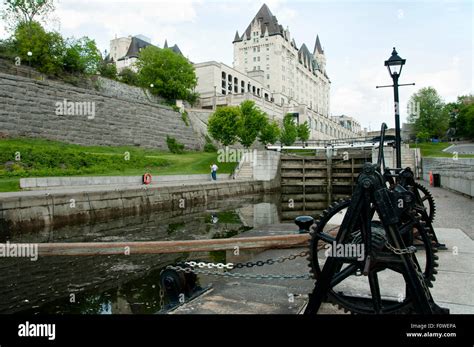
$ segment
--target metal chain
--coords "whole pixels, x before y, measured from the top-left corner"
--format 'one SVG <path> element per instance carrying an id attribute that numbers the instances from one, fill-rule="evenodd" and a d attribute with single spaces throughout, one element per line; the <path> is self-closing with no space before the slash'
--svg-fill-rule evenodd
<path id="1" fill-rule="evenodd" d="M 164 308 L 164 290 L 160 287 L 159 291 L 160 301 L 160 310 L 163 310 Z"/>
<path id="2" fill-rule="evenodd" d="M 282 263 L 288 260 L 293 260 L 299 257 L 304 257 L 308 255 L 310 251 L 303 251 L 298 254 L 294 254 L 287 256 L 283 256 L 276 259 L 268 259 L 264 261 L 249 262 L 243 263 L 235 263 L 237 264 L 229 263 L 219 263 L 188 261 L 183 264 L 190 266 L 194 268 L 197 267 L 201 269 L 206 268 L 211 269 L 215 268 L 220 269 L 237 269 L 246 267 L 247 268 L 251 268 L 255 266 L 259 267 L 266 265 L 272 265 L 276 263 Z"/>
<path id="3" fill-rule="evenodd" d="M 416 248 L 415 246 L 410 246 L 406 248 L 400 249 L 396 248 L 393 246 L 387 241 L 386 240 L 385 246 L 395 254 L 399 255 L 406 254 L 415 253 L 417 249 Z"/>
<path id="4" fill-rule="evenodd" d="M 254 279 L 270 279 L 274 280 L 291 279 L 313 279 L 309 274 L 298 275 L 276 274 L 248 274 L 229 272 L 218 272 L 206 270 L 197 269 L 189 268 L 191 267 L 184 268 L 180 266 L 170 266 L 172 265 L 168 266 L 167 265 L 167 269 L 188 273 L 202 274 L 207 275 L 225 277 L 233 278 Z"/>

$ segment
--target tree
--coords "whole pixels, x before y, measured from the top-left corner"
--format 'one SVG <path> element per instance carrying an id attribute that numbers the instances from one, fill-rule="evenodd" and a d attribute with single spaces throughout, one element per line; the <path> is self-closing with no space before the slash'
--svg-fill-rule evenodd
<path id="1" fill-rule="evenodd" d="M 87 37 L 83 37 L 77 40 L 71 39 L 67 40 L 67 46 L 64 59 L 64 70 L 70 72 L 93 74 L 97 72 L 102 59 L 100 52 L 97 47 L 95 41 L 90 39 Z"/>
<path id="2" fill-rule="evenodd" d="M 431 87 L 421 89 L 410 97 L 410 105 L 417 105 L 417 107 L 411 108 L 419 110 L 418 114 L 414 113 L 410 113 L 408 117 L 408 122 L 414 125 L 415 133 L 424 135 L 429 134 L 429 137 L 434 137 L 436 138 L 444 136 L 449 125 L 449 116 L 444 109 L 444 103 L 443 101 L 435 89 Z"/>
<path id="3" fill-rule="evenodd" d="M 274 144 L 278 139 L 280 135 L 280 131 L 279 124 L 275 121 L 266 121 L 266 122 L 261 130 L 258 138 L 261 143 L 265 145 L 270 144 Z"/>
<path id="4" fill-rule="evenodd" d="M 44 73 L 54 75 L 62 71 L 64 58 L 65 44 L 63 39 L 60 34 L 53 32 L 46 32 L 39 22 L 32 22 L 28 24 L 22 23 L 18 25 L 14 33 L 13 44 L 22 62 L 26 62 L 40 71 Z M 27 55 L 28 51 L 32 53 L 31 57 Z"/>
<path id="5" fill-rule="evenodd" d="M 309 141 L 308 140 L 310 136 L 310 128 L 307 121 L 306 121 L 303 123 L 298 125 L 297 129 L 298 135 L 298 139 L 303 142 Z"/>
<path id="6" fill-rule="evenodd" d="M 265 113 L 260 110 L 255 106 L 255 102 L 250 100 L 245 100 L 240 105 L 240 117 L 238 125 L 239 129 L 238 134 L 239 141 L 245 148 L 249 148 L 254 142 L 261 131 L 263 127 L 267 121 L 267 117 Z"/>
<path id="7" fill-rule="evenodd" d="M 460 136 L 469 138 L 474 139 L 474 95 L 469 95 L 465 96 L 458 97 L 458 105 L 456 121 L 456 130 Z"/>
<path id="8" fill-rule="evenodd" d="M 2 17 L 7 21 L 10 22 L 11 27 L 14 28 L 21 23 L 25 23 L 29 25 L 35 21 L 37 17 L 45 17 L 50 13 L 54 11 L 54 0 L 5 0 L 4 3 L 5 6 Z"/>
<path id="9" fill-rule="evenodd" d="M 281 131 L 280 138 L 280 140 L 283 145 L 290 146 L 295 142 L 298 136 L 298 128 L 294 121 L 294 117 L 290 114 L 286 114 L 283 120 L 283 127 Z"/>
<path id="10" fill-rule="evenodd" d="M 208 131 L 211 136 L 216 140 L 223 144 L 224 146 L 228 146 L 234 144 L 238 140 L 239 130 L 238 126 L 241 115 L 241 111 L 239 107 L 231 106 L 219 107 L 209 119 L 208 124 Z"/>
<path id="11" fill-rule="evenodd" d="M 143 87 L 150 88 L 151 93 L 159 95 L 169 100 L 174 100 L 179 99 L 192 101 L 196 94 L 191 91 L 197 86 L 197 80 L 193 66 L 186 58 L 181 55 L 177 54 L 170 49 L 161 49 L 153 46 L 149 46 L 141 50 L 138 60 L 136 64 L 139 70 L 138 77 L 139 82 Z M 153 88 L 149 87 L 153 84 Z"/>
<path id="12" fill-rule="evenodd" d="M 136 72 L 129 68 L 125 68 L 119 73 L 120 81 L 122 82 L 130 85 L 134 85 L 134 86 L 138 85 L 138 76 Z"/>
<path id="13" fill-rule="evenodd" d="M 116 79 L 117 77 L 117 72 L 116 65 L 113 63 L 109 63 L 105 61 L 103 61 L 99 64 L 98 68 L 98 72 L 99 72 L 101 76 L 111 79 Z"/>

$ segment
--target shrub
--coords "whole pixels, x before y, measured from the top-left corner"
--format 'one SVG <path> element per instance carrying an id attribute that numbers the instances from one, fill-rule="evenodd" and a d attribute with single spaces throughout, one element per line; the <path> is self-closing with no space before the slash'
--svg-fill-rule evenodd
<path id="1" fill-rule="evenodd" d="M 117 71 L 116 67 L 114 63 L 108 63 L 104 61 L 99 64 L 98 70 L 101 76 L 115 80 L 117 77 Z"/>
<path id="2" fill-rule="evenodd" d="M 119 74 L 120 81 L 129 85 L 136 86 L 138 85 L 138 80 L 137 73 L 132 70 L 133 69 L 128 68 L 124 68 Z"/>
<path id="3" fill-rule="evenodd" d="M 168 148 L 171 153 L 180 154 L 184 153 L 184 144 L 179 143 L 175 138 L 169 136 L 168 135 L 166 140 Z"/>

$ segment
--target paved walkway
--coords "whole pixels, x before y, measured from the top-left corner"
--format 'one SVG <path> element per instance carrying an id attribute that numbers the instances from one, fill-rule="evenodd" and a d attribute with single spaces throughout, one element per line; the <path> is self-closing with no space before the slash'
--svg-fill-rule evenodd
<path id="1" fill-rule="evenodd" d="M 267 280 L 227 279 L 205 276 L 198 276 L 201 280 L 212 283 L 212 289 L 196 299 L 177 308 L 172 314 L 296 314 L 301 313 L 308 300 L 307 294 L 311 292 L 314 287 L 314 280 Z M 474 256 L 474 241 L 470 239 L 459 229 L 436 228 L 436 231 L 447 245 L 449 250 L 438 252 L 440 266 L 431 292 L 437 304 L 450 309 L 452 314 L 474 314 L 474 264 L 472 260 Z M 307 258 L 299 258 L 295 260 L 269 266 L 238 269 L 238 273 L 259 274 L 307 274 L 309 269 Z M 387 271 L 386 275 L 380 277 L 380 286 L 383 297 L 395 301 L 404 290 L 404 283 L 397 277 Z M 340 288 L 364 295 L 369 293 L 366 277 L 362 276 L 342 282 Z M 279 257 L 285 255 L 295 254 L 307 249 L 293 249 L 291 250 L 270 250 L 251 256 L 249 260 L 256 261 Z M 319 314 L 344 314 L 344 312 L 331 304 L 323 304 Z M 284 233 L 283 228 L 278 228 L 283 230 L 272 232 L 273 234 Z M 290 223 L 287 230 L 295 230 Z"/>
<path id="2" fill-rule="evenodd" d="M 460 229 L 473 240 L 474 238 L 474 200 L 457 193 L 441 188 L 430 187 L 426 182 L 420 182 L 430 190 L 435 200 L 436 208 L 436 212 L 434 224 L 434 228 L 453 228 Z M 443 242 L 442 238 L 439 242 Z"/>

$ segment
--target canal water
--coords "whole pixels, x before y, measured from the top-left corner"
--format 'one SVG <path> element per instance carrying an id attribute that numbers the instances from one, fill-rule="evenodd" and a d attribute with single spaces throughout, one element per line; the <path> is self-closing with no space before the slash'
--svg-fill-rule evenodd
<path id="1" fill-rule="evenodd" d="M 35 261 L 25 258 L 1 258 L 0 264 L 0 313 L 57 314 L 142 314 L 158 313 L 162 308 L 170 308 L 176 299 L 160 295 L 160 273 L 167 266 L 183 260 L 193 260 L 225 262 L 225 252 L 209 252 L 207 253 L 147 255 L 88 256 L 76 257 L 65 256 L 47 257 L 40 257 Z M 252 195 L 213 201 L 206 205 L 184 210 L 166 211 L 138 216 L 120 218 L 99 223 L 71 226 L 59 229 L 47 229 L 25 234 L 9 235 L 0 242 L 14 243 L 145 241 L 184 240 L 231 237 L 265 225 L 280 223 L 281 218 L 280 195 Z M 211 283 L 201 283 L 198 278 L 197 292 L 206 289 Z"/>

